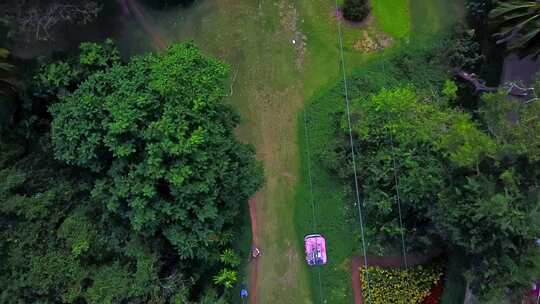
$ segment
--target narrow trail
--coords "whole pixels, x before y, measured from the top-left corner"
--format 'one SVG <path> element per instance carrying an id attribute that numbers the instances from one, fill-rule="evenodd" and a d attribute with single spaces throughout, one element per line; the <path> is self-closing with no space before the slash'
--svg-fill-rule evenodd
<path id="1" fill-rule="evenodd" d="M 360 269 L 362 265 L 362 259 L 359 257 L 354 257 L 351 262 L 351 277 L 352 287 L 354 298 L 354 303 L 357 304 L 363 304 L 363 300 L 362 296 L 360 278 Z"/>
<path id="2" fill-rule="evenodd" d="M 128 14 L 134 17 L 137 22 L 142 27 L 145 32 L 152 40 L 157 50 L 162 50 L 167 48 L 167 44 L 156 29 L 142 12 L 139 7 L 135 0 L 117 0 L 120 4 L 122 8 L 124 14 Z"/>
<path id="3" fill-rule="evenodd" d="M 259 258 L 251 259 L 250 265 L 249 278 L 248 289 L 249 287 L 249 304 L 257 304 L 257 289 L 259 261 L 260 256 Z M 259 237 L 257 227 L 257 206 L 256 199 L 252 198 L 249 202 L 249 206 L 251 222 L 252 236 L 252 242 L 253 246 L 259 248 Z"/>

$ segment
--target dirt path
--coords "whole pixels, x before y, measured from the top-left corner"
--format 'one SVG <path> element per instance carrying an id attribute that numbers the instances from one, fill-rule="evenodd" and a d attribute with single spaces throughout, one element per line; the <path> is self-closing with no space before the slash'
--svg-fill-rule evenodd
<path id="1" fill-rule="evenodd" d="M 363 300 L 360 277 L 360 270 L 364 265 L 364 260 L 363 256 L 356 256 L 352 258 L 351 265 L 351 279 L 354 296 L 355 304 L 363 304 Z M 376 266 L 384 268 L 404 268 L 403 256 L 380 256 L 368 255 L 368 266 Z M 425 255 L 419 254 L 413 254 L 407 255 L 407 265 L 412 266 L 423 264 L 440 255 L 444 251 L 440 250 L 434 250 L 429 254 Z"/>
<path id="2" fill-rule="evenodd" d="M 351 278 L 353 294 L 354 296 L 355 304 L 363 304 L 360 279 L 360 268 L 363 264 L 361 257 L 354 257 L 351 262 Z"/>
<path id="3" fill-rule="evenodd" d="M 134 17 L 134 18 L 139 24 L 143 29 L 148 36 L 151 37 L 154 44 L 158 50 L 166 49 L 167 45 L 160 35 L 158 30 L 151 24 L 142 12 L 138 5 L 136 1 L 132 0 L 118 0 L 122 8 L 124 14 L 128 13 Z"/>
<path id="4" fill-rule="evenodd" d="M 259 262 L 259 258 L 251 259 L 249 268 L 250 268 L 248 281 L 249 281 L 248 287 L 249 289 L 249 304 L 257 304 L 257 285 Z M 257 226 L 257 212 L 256 199 L 252 198 L 249 202 L 249 208 L 251 221 L 252 237 L 252 243 L 254 247 L 259 248 L 259 242 Z"/>

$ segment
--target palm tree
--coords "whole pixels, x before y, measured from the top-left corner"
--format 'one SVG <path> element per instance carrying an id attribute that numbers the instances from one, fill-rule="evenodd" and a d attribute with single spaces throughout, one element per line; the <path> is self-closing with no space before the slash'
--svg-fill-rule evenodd
<path id="1" fill-rule="evenodd" d="M 508 42 L 508 49 L 511 51 L 517 51 L 522 56 L 532 55 L 536 59 L 540 54 L 540 0 L 506 0 L 504 1 L 498 1 L 496 6 L 489 14 L 490 23 L 494 28 L 496 32 L 493 36 L 497 38 L 497 44 Z"/>

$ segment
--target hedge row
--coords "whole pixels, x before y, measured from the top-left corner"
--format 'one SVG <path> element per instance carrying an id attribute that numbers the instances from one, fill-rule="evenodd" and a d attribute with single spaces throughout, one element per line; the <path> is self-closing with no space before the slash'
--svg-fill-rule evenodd
<path id="1" fill-rule="evenodd" d="M 437 263 L 426 265 L 421 265 L 404 269 L 386 269 L 378 267 L 369 267 L 361 269 L 361 280 L 363 296 L 366 300 L 369 296 L 369 302 L 373 304 L 410 304 L 421 303 L 429 295 L 432 288 L 440 279 L 443 274 L 443 269 L 441 265 Z M 369 277 L 369 285 L 367 279 Z"/>

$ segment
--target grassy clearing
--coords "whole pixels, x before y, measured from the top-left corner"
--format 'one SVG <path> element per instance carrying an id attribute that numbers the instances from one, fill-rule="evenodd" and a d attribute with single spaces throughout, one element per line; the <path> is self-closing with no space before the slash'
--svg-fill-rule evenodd
<path id="1" fill-rule="evenodd" d="M 396 39 L 406 38 L 409 35 L 411 22 L 410 5 L 409 0 L 373 0 L 371 2 L 372 12 L 375 18 L 375 21 L 380 30 L 389 34 Z M 422 2 L 428 2 L 433 0 L 431 0 Z"/>
<path id="2" fill-rule="evenodd" d="M 464 15 L 464 0 L 431 0 L 427 1 L 423 0 L 410 0 L 411 26 L 411 30 L 415 35 L 424 34 L 429 34 L 443 30 L 462 18 Z"/>
<path id="3" fill-rule="evenodd" d="M 313 158 L 308 159 L 308 141 L 305 136 L 306 125 L 300 124 L 298 134 L 300 149 L 305 152 L 301 156 L 301 166 L 306 169 L 302 173 L 302 180 L 307 181 L 300 184 L 297 190 L 297 201 L 295 215 L 299 242 L 303 241 L 303 235 L 316 232 L 323 234 L 327 239 L 327 252 L 329 259 L 327 266 L 316 268 L 310 268 L 309 272 L 311 280 L 312 296 L 316 303 L 320 303 L 319 298 L 334 303 L 353 303 L 352 294 L 350 290 L 350 269 L 348 261 L 357 247 L 354 236 L 350 233 L 355 230 L 354 210 L 350 210 L 350 204 L 345 204 L 345 208 L 339 208 L 347 199 L 347 190 L 345 186 L 326 172 L 323 168 L 314 164 Z M 320 111 L 315 111 L 311 108 L 302 114 L 298 121 L 303 121 L 305 115 L 308 120 L 307 129 L 310 147 L 321 142 L 319 138 L 326 138 L 325 134 L 319 134 L 326 129 L 312 127 L 314 123 L 328 124 L 333 122 L 332 111 L 341 108 L 334 105 L 328 105 Z M 307 169 L 310 165 L 313 183 L 313 198 L 310 192 Z M 312 197 L 313 199 L 316 221 L 314 223 L 312 215 L 313 209 L 311 203 Z M 321 271 L 322 286 L 319 286 L 319 271 Z"/>

